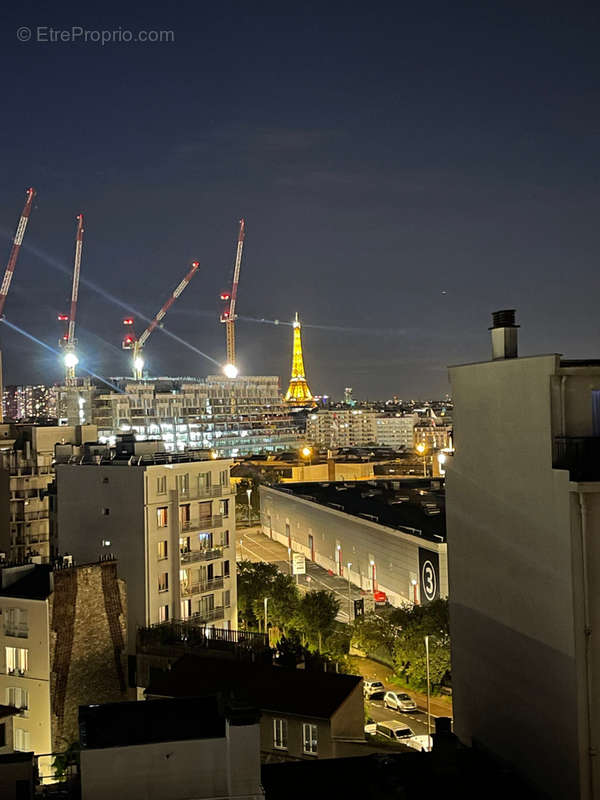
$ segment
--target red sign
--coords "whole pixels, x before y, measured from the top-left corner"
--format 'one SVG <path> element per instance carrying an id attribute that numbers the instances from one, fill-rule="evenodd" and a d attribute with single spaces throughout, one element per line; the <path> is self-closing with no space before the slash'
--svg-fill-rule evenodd
<path id="1" fill-rule="evenodd" d="M 387 601 L 387 596 L 385 592 L 378 590 L 373 593 L 373 596 L 376 603 L 386 603 Z"/>

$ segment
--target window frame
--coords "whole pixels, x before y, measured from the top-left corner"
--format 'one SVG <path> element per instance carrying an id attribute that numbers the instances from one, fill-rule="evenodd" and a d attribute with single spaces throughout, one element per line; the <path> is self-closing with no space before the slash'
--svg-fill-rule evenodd
<path id="1" fill-rule="evenodd" d="M 273 745 L 274 749 L 288 751 L 288 721 L 284 718 L 273 718 Z"/>
<path id="2" fill-rule="evenodd" d="M 318 755 L 318 727 L 315 723 L 303 722 L 303 728 L 302 732 L 303 736 L 303 753 L 309 755 Z M 314 728 L 314 738 L 312 734 Z M 308 732 L 308 738 L 306 737 Z M 309 745 L 307 750 L 307 744 Z"/>

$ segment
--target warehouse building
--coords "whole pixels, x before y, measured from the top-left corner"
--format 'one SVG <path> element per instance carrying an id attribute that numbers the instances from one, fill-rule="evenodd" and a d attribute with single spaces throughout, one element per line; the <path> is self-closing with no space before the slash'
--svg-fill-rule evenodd
<path id="1" fill-rule="evenodd" d="M 407 478 L 395 480 L 345 481 L 288 484 L 274 487 L 260 486 L 262 529 L 266 535 L 328 570 L 345 578 L 368 593 L 384 592 L 391 605 L 399 606 L 409 603 L 425 604 L 448 594 L 444 489 L 443 481 L 423 478 Z"/>

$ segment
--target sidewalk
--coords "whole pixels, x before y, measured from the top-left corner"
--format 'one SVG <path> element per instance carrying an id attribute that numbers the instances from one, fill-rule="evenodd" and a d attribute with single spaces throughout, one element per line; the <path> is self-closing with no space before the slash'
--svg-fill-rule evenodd
<path id="1" fill-rule="evenodd" d="M 395 691 L 405 688 L 408 693 L 413 696 L 419 708 L 425 709 L 427 705 L 427 697 L 426 693 L 415 690 L 411 687 L 402 687 L 399 683 L 389 681 L 393 674 L 391 668 L 379 662 L 353 655 L 350 659 L 356 672 L 368 680 L 379 680 L 383 682 L 387 690 Z M 436 696 L 431 698 L 430 703 L 431 713 L 435 716 L 452 716 L 452 697 Z"/>

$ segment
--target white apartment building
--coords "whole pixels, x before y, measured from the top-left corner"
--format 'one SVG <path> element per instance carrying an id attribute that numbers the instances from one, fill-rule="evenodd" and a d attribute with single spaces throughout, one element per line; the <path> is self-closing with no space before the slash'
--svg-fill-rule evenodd
<path id="1" fill-rule="evenodd" d="M 120 577 L 125 579 L 128 591 L 129 631 L 174 619 L 192 619 L 202 626 L 237 629 L 237 602 L 235 548 L 235 496 L 230 481 L 231 460 L 207 458 L 207 454 L 190 452 L 185 454 L 156 453 L 152 456 L 135 454 L 110 460 L 93 456 L 81 463 L 56 465 L 58 552 L 71 554 L 77 562 L 97 559 L 99 553 L 110 552 L 118 559 Z M 134 653 L 135 639 L 133 635 L 130 639 Z"/>
<path id="2" fill-rule="evenodd" d="M 50 554 L 50 527 L 47 489 L 54 479 L 55 445 L 68 444 L 76 448 L 85 442 L 97 440 L 96 426 L 56 426 L 0 424 L 0 549 L 10 561 L 20 561 L 33 556 L 39 557 L 42 562 L 48 562 Z"/>
<path id="3" fill-rule="evenodd" d="M 375 421 L 375 444 L 382 446 L 388 446 L 397 450 L 403 448 L 413 451 L 414 443 L 414 428 L 420 417 L 416 414 L 400 415 L 398 414 L 393 416 L 378 416 Z"/>
<path id="4" fill-rule="evenodd" d="M 307 421 L 306 436 L 311 442 L 320 447 L 335 449 L 341 447 L 364 446 L 375 443 L 377 412 L 367 410 L 355 409 L 349 410 L 341 409 L 323 410 L 309 414 Z"/>
<path id="5" fill-rule="evenodd" d="M 92 416 L 101 442 L 114 443 L 117 433 L 133 432 L 139 441 L 161 438 L 167 451 L 182 451 L 188 448 L 205 448 L 213 450 L 225 458 L 261 452 L 274 452 L 297 448 L 302 440 L 299 430 L 282 400 L 278 376 L 246 376 L 230 379 L 220 376 L 210 376 L 202 380 L 185 379 L 119 380 L 123 393 L 98 393 L 93 402 Z"/>
<path id="6" fill-rule="evenodd" d="M 600 563 L 600 360 L 569 361 L 556 354 L 517 358 L 517 329 L 512 311 L 496 312 L 492 330 L 493 360 L 449 368 L 455 409 L 455 455 L 446 460 L 447 526 L 454 727 L 462 741 L 474 742 L 523 774 L 541 796 L 563 800 L 600 798 Z"/>

